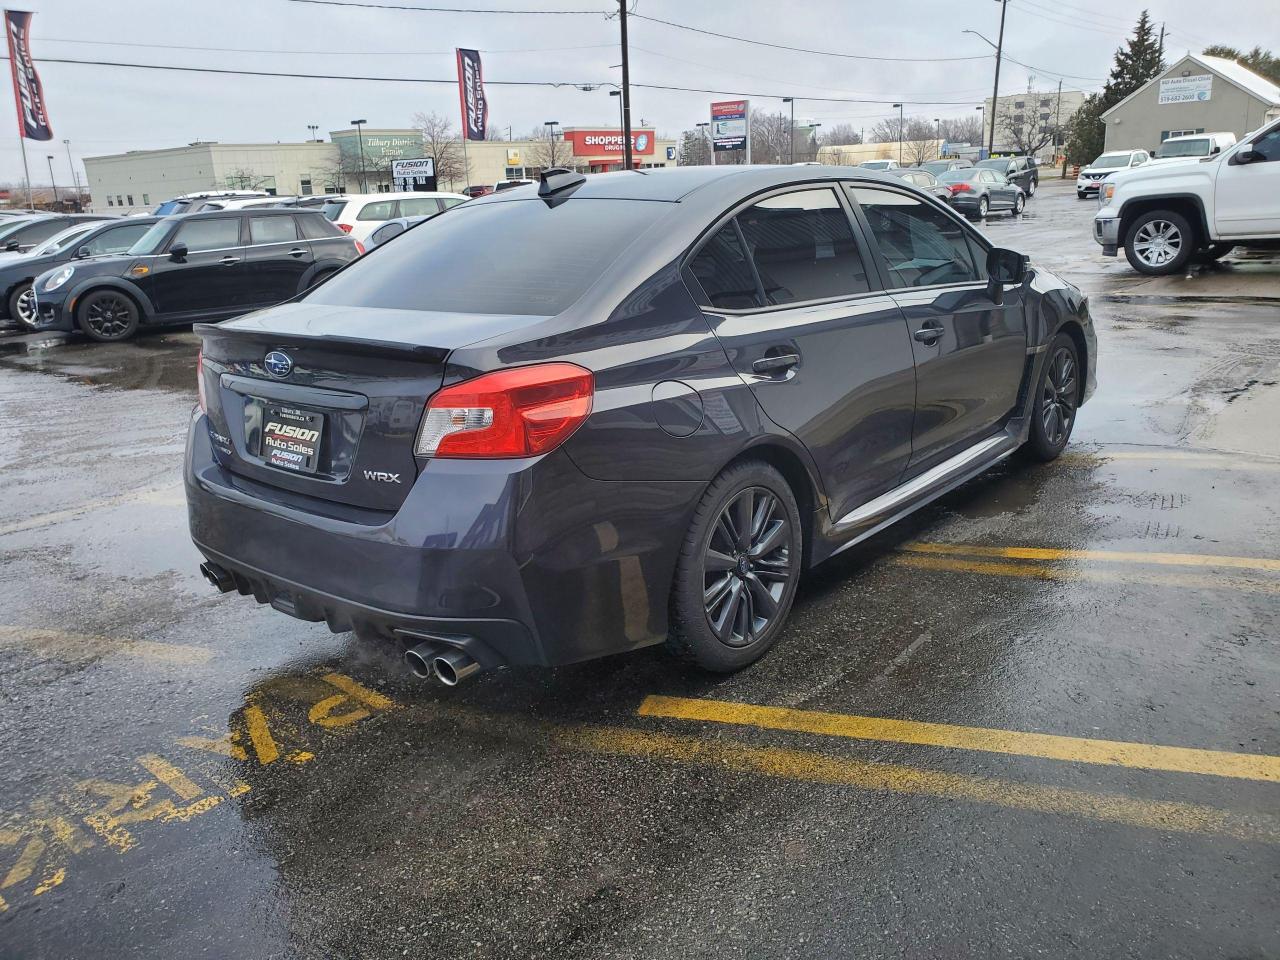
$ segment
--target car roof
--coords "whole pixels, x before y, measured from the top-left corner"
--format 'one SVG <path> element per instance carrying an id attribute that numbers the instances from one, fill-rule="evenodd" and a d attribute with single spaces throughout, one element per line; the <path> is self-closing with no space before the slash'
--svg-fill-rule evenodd
<path id="1" fill-rule="evenodd" d="M 261 207 L 263 208 L 204 209 L 191 213 L 173 214 L 162 219 L 196 220 L 232 216 L 251 216 L 255 217 L 266 216 L 324 216 L 319 210 L 291 207 Z"/>

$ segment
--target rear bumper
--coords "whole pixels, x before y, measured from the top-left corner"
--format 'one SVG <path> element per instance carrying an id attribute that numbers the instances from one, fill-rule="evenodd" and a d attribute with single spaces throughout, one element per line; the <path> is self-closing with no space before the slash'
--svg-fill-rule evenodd
<path id="1" fill-rule="evenodd" d="M 327 503 L 259 484 L 227 471 L 213 458 L 206 418 L 197 412 L 189 430 L 185 481 L 192 539 L 207 559 L 233 574 L 238 591 L 299 619 L 325 622 L 335 632 L 353 629 L 415 643 L 414 637 L 435 637 L 467 650 L 481 665 L 555 665 L 589 659 L 660 642 L 666 635 L 668 598 L 677 552 L 702 484 L 606 482 L 586 478 L 562 452 L 529 460 L 432 462 L 422 471 L 397 512 L 357 517 Z"/>

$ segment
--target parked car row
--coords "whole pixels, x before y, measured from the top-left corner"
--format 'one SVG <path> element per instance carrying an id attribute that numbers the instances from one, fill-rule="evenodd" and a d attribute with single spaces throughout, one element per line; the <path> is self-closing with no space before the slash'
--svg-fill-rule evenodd
<path id="1" fill-rule="evenodd" d="M 1007 211 L 1014 215 L 1021 214 L 1027 200 L 1033 196 L 1039 184 L 1038 166 L 1033 157 L 992 157 L 977 163 L 958 158 L 947 158 L 923 163 L 916 166 L 903 166 L 891 159 L 868 160 L 857 165 L 861 168 L 885 172 L 898 177 L 937 197 L 973 219 L 981 219 L 995 211 Z"/>
<path id="2" fill-rule="evenodd" d="M 129 339 L 140 327 L 225 319 L 288 300 L 331 276 L 363 252 L 361 243 L 342 231 L 318 209 L 280 208 L 204 209 L 196 213 L 112 221 L 10 262 L 0 262 L 0 280 L 11 317 L 36 330 L 79 331 L 99 342 Z"/>

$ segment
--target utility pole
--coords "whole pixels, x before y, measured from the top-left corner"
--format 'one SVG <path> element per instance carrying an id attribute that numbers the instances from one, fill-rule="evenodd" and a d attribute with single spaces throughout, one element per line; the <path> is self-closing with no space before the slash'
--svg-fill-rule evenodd
<path id="1" fill-rule="evenodd" d="M 1166 24 L 1162 22 L 1159 38 L 1158 47 L 1158 61 L 1163 67 L 1163 56 L 1164 44 L 1166 33 Z"/>
<path id="2" fill-rule="evenodd" d="M 629 59 L 627 25 L 627 0 L 619 0 L 621 52 L 623 124 L 624 169 L 629 171 L 633 169 L 633 156 L 631 132 L 631 115 L 629 73 Z"/>
<path id="3" fill-rule="evenodd" d="M 1061 78 L 1058 83 L 1058 88 L 1055 109 L 1055 115 L 1053 137 L 1053 143 L 1055 154 L 1058 148 L 1061 137 L 1060 117 L 1062 84 Z"/>
<path id="4" fill-rule="evenodd" d="M 363 146 L 362 129 L 363 125 L 367 123 L 367 119 L 360 119 L 350 121 L 352 125 L 356 127 L 358 135 L 359 154 L 361 183 L 361 189 L 362 193 L 368 193 L 367 187 L 365 155 Z"/>
<path id="5" fill-rule="evenodd" d="M 72 175 L 75 194 L 75 207 L 78 212 L 80 208 L 81 194 L 77 171 L 76 171 L 72 157 L 69 138 L 62 141 L 66 147 L 69 166 Z"/>
<path id="6" fill-rule="evenodd" d="M 995 77 L 993 87 L 993 105 L 992 118 L 988 141 L 988 158 L 992 154 L 994 147 L 994 134 L 995 120 L 998 113 L 998 92 L 1002 53 L 1003 38 L 1008 0 L 997 0 L 1001 5 L 1001 11 L 999 31 L 996 52 Z"/>
<path id="7" fill-rule="evenodd" d="M 53 169 L 53 155 L 46 155 L 50 173 L 55 206 L 59 205 L 59 200 L 56 183 L 56 180 Z"/>

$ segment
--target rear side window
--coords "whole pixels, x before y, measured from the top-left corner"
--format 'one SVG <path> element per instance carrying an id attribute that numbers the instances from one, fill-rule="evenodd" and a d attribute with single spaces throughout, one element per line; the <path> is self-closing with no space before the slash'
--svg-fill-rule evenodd
<path id="1" fill-rule="evenodd" d="M 360 259 L 315 289 L 306 299 L 328 304 L 478 314 L 554 315 L 573 304 L 623 252 L 671 211 L 670 203 L 578 198 L 550 206 L 538 199 L 460 205 L 456 213 L 429 219 L 378 251 L 378 255 Z"/>
<path id="2" fill-rule="evenodd" d="M 738 215 L 737 220 L 757 270 L 767 303 L 777 305 L 845 296 L 866 292 L 871 288 L 855 242 L 849 220 L 833 189 L 815 189 L 792 192 L 761 201 Z"/>
<path id="3" fill-rule="evenodd" d="M 331 221 L 336 221 L 339 217 L 346 206 L 348 201 L 344 200 L 333 200 L 324 202 L 321 212 L 324 216 Z"/>
<path id="4" fill-rule="evenodd" d="M 17 240 L 21 245 L 36 244 L 50 237 L 66 228 L 67 223 L 57 219 L 45 221 L 39 221 L 21 229 L 9 235 L 7 240 Z"/>
<path id="5" fill-rule="evenodd" d="M 341 230 L 324 216 L 315 214 L 308 214 L 295 217 L 300 235 L 307 239 L 321 239 L 346 236 Z"/>
<path id="6" fill-rule="evenodd" d="M 854 187 L 850 189 L 864 212 L 889 274 L 889 286 L 898 288 L 924 286 L 974 281 L 978 279 L 965 229 L 944 211 L 913 197 L 878 188 Z"/>
<path id="7" fill-rule="evenodd" d="M 273 216 L 271 217 L 250 217 L 250 242 L 254 244 L 262 244 L 279 243 L 297 240 L 297 233 L 292 216 Z"/>
<path id="8" fill-rule="evenodd" d="M 400 209 L 399 216 L 412 216 L 431 215 L 440 211 L 441 207 L 435 198 L 423 197 L 425 198 L 405 198 L 400 200 Z M 364 219 L 363 212 L 360 219 Z"/>
<path id="9" fill-rule="evenodd" d="M 731 221 L 708 240 L 690 263 L 690 269 L 701 286 L 712 306 L 723 309 L 747 309 L 763 306 L 751 266 L 739 239 L 735 224 Z"/>
<path id="10" fill-rule="evenodd" d="M 442 197 L 437 199 L 443 211 L 466 201 L 464 199 L 455 197 Z"/>
<path id="11" fill-rule="evenodd" d="M 102 232 L 85 244 L 91 255 L 95 256 L 120 253 L 124 253 L 145 234 L 150 230 L 151 224 L 135 224 L 113 228 Z"/>
<path id="12" fill-rule="evenodd" d="M 372 233 L 371 238 L 374 245 L 379 245 L 386 242 L 400 233 L 404 232 L 405 228 L 403 224 L 398 221 L 394 221 L 388 223 L 383 226 L 378 228 Z"/>
<path id="13" fill-rule="evenodd" d="M 387 201 L 378 201 L 364 204 L 357 214 L 356 219 L 360 221 L 382 221 L 392 218 L 396 201 L 389 200 Z"/>
<path id="14" fill-rule="evenodd" d="M 239 246 L 239 234 L 240 222 L 238 218 L 224 217 L 225 218 L 189 221 L 181 225 L 173 242 L 186 244 L 189 252 L 229 248 Z"/>

